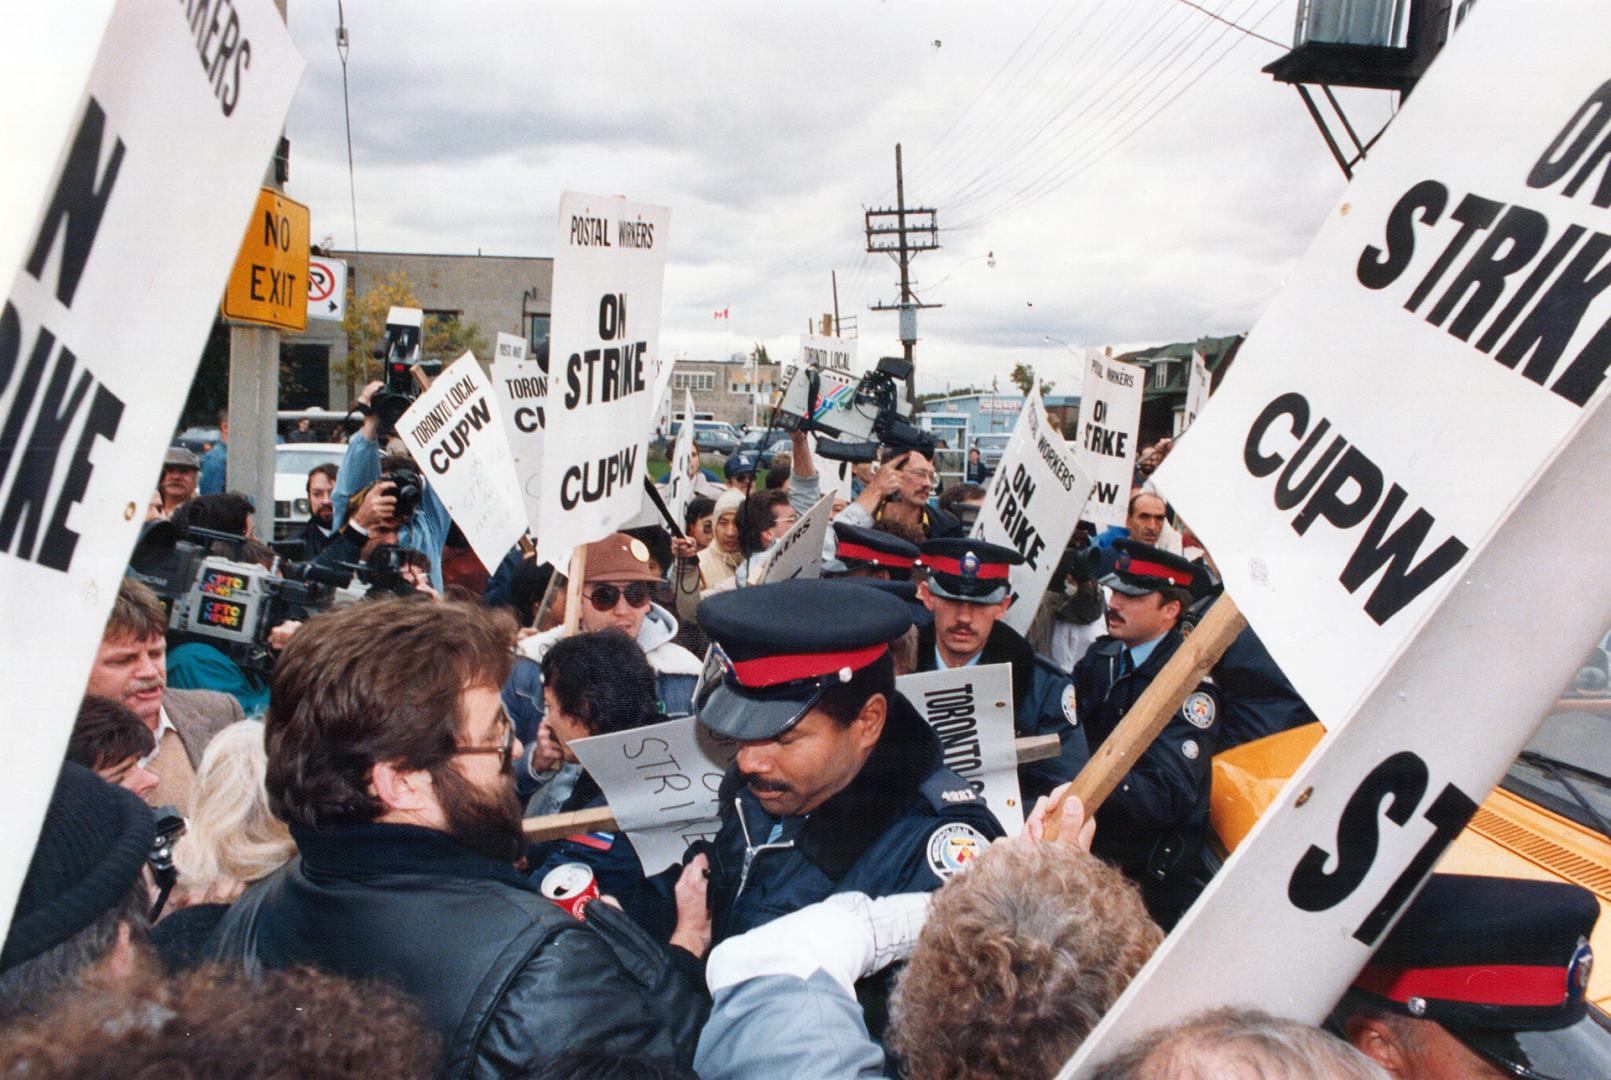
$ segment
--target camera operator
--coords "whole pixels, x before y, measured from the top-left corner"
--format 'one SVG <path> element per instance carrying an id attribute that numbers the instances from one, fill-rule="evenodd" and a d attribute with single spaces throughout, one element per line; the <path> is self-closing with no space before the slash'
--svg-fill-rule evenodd
<path id="1" fill-rule="evenodd" d="M 439 594 L 443 587 L 440 567 L 442 551 L 451 523 L 449 512 L 436 493 L 426 485 L 407 454 L 382 454 L 380 419 L 370 411 L 359 430 L 351 436 L 344 459 L 340 466 L 333 498 L 335 509 L 334 526 L 338 531 L 327 552 L 340 546 L 340 539 L 355 528 L 360 549 L 378 526 L 394 535 L 382 542 L 398 543 L 419 550 L 431 560 L 430 584 Z M 373 502 L 366 496 L 367 514 L 348 520 L 348 503 L 353 495 L 372 485 L 381 492 Z M 399 470 L 406 470 L 420 492 L 416 508 L 398 504 L 397 494 L 411 485 L 400 481 Z M 357 400 L 365 409 L 384 384 L 378 381 L 368 384 Z"/>
<path id="2" fill-rule="evenodd" d="M 928 503 L 937 476 L 933 463 L 919 451 L 892 452 L 887 449 L 880 454 L 884 462 L 852 503 L 835 518 L 838 522 L 861 527 L 879 527 L 887 521 L 905 525 L 920 532 L 928 539 L 963 536 L 961 524 L 955 516 Z"/>

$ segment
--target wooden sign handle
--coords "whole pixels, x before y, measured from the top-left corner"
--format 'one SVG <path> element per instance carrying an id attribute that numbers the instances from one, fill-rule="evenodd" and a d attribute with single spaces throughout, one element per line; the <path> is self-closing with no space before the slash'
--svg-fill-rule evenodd
<path id="1" fill-rule="evenodd" d="M 594 831 L 615 831 L 619 827 L 608 805 L 593 808 L 526 818 L 522 824 L 526 842 L 538 843 Z M 1019 737 L 1014 741 L 1019 764 L 1056 757 L 1061 749 L 1057 735 Z"/>
<path id="2" fill-rule="evenodd" d="M 1047 840 L 1057 839 L 1062 801 L 1072 794 L 1081 800 L 1088 820 L 1127 775 L 1185 700 L 1248 623 L 1229 594 L 1222 594 L 1100 747 L 1054 805 L 1046 820 L 1044 835 Z"/>
<path id="3" fill-rule="evenodd" d="M 586 545 L 580 545 L 572 552 L 566 598 L 567 602 L 563 636 L 568 637 L 577 633 L 581 611 L 583 581 L 586 570 Z"/>

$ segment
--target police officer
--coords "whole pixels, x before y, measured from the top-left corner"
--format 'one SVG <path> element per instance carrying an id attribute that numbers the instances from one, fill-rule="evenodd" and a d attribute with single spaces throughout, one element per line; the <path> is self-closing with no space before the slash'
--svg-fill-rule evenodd
<path id="1" fill-rule="evenodd" d="M 1218 700 L 1213 684 L 1204 682 L 1193 691 L 1098 812 L 1094 852 L 1118 864 L 1140 886 L 1151 915 L 1165 928 L 1171 927 L 1207 882 L 1200 858 L 1207 826 L 1211 758 L 1216 748 Z M 1094 642 L 1073 671 L 1079 718 L 1095 753 L 1184 641 L 1175 625 L 1192 600 L 1193 565 L 1179 556 L 1134 541 L 1119 540 L 1114 571 L 1100 582 L 1110 590 L 1106 615 L 1108 632 Z"/>
<path id="2" fill-rule="evenodd" d="M 907 581 L 919 556 L 919 549 L 909 542 L 883 530 L 833 522 L 832 529 L 836 540 L 832 556 L 824 560 L 821 573 L 825 577 L 857 577 Z"/>
<path id="3" fill-rule="evenodd" d="M 1010 606 L 1009 568 L 1024 561 L 1014 549 L 970 539 L 927 540 L 921 547 L 921 562 L 928 574 L 919 587 L 919 597 L 933 614 L 933 626 L 919 631 L 917 664 L 920 672 L 1003 662 L 1012 666 L 1015 728 L 1020 736 L 1057 734 L 1061 748 L 1057 757 L 1019 765 L 1019 783 L 1025 806 L 1074 777 L 1089 758 L 1086 736 L 1078 726 L 1074 687 L 1068 676 L 1034 651 L 1019 633 L 1000 620 Z"/>
<path id="4" fill-rule="evenodd" d="M 1523 1077 L 1533 1080 L 1570 1080 L 1611 1075 L 1611 1031 L 1591 1017 L 1585 995 L 1593 956 L 1588 942 L 1600 910 L 1591 891 L 1569 883 L 1434 873 L 1345 995 L 1330 1020 L 1334 1029 L 1398 1080 L 1427 1080 Z"/>
<path id="5" fill-rule="evenodd" d="M 698 721 L 714 733 L 739 742 L 739 753 L 719 789 L 722 825 L 709 850 L 714 943 L 839 892 L 856 891 L 876 896 L 933 889 L 979 854 L 1003 830 L 969 784 L 945 767 L 938 739 L 913 707 L 896 691 L 889 645 L 912 624 L 901 600 L 851 582 L 794 580 L 714 595 L 700 604 L 697 620 L 714 641 L 694 699 Z"/>

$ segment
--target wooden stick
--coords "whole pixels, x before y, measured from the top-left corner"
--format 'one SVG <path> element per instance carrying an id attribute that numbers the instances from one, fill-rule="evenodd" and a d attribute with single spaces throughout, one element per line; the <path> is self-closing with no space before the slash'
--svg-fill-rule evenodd
<path id="1" fill-rule="evenodd" d="M 583 579 L 586 571 L 586 545 L 579 545 L 572 553 L 569 579 L 567 585 L 567 606 L 565 616 L 563 636 L 568 637 L 573 635 L 577 632 L 581 611 Z"/>
<path id="2" fill-rule="evenodd" d="M 595 831 L 615 831 L 618 825 L 609 806 L 526 818 L 523 824 L 525 837 L 528 842 L 537 843 Z M 1019 737 L 1015 742 L 1019 764 L 1052 758 L 1060 752 L 1060 742 L 1056 735 Z"/>
<path id="3" fill-rule="evenodd" d="M 1184 701 L 1248 623 L 1229 594 L 1222 594 L 1109 736 L 1095 752 L 1047 817 L 1044 838 L 1056 840 L 1062 800 L 1073 794 L 1081 800 L 1088 820 L 1127 775 Z"/>

